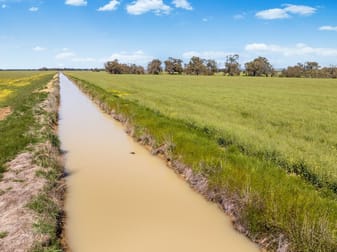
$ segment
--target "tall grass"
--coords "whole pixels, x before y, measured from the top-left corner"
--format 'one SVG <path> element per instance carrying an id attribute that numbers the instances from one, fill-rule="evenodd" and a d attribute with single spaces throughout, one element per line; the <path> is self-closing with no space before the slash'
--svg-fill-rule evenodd
<path id="1" fill-rule="evenodd" d="M 291 251 L 337 251 L 337 203 L 335 194 L 320 190 L 310 182 L 284 169 L 284 165 L 279 163 L 275 158 L 268 158 L 267 153 L 263 147 L 272 145 L 268 141 L 279 141 L 281 145 L 286 145 L 278 135 L 287 132 L 281 127 L 275 127 L 273 135 L 257 138 L 247 138 L 247 142 L 262 140 L 254 146 L 245 145 L 240 142 L 241 137 L 249 135 L 248 129 L 256 127 L 255 133 L 259 132 L 259 120 L 255 119 L 253 126 L 241 118 L 251 118 L 245 114 L 238 117 L 242 112 L 241 103 L 224 102 L 228 107 L 222 105 L 217 97 L 231 97 L 229 93 L 246 103 L 245 107 L 248 111 L 257 107 L 255 103 L 234 94 L 236 90 L 246 97 L 251 85 L 259 89 L 259 82 L 265 79 L 246 79 L 250 81 L 243 86 L 244 79 L 237 79 L 237 86 L 226 87 L 226 80 L 209 77 L 198 77 L 136 76 L 108 76 L 103 74 L 77 73 L 69 73 L 73 76 L 78 77 L 77 81 L 82 88 L 108 107 L 124 115 L 135 128 L 135 136 L 139 138 L 149 134 L 154 140 L 154 148 L 170 142 L 172 159 L 180 161 L 191 167 L 195 173 L 200 173 L 208 178 L 209 185 L 235 202 L 239 218 L 239 222 L 249 230 L 250 237 L 257 240 L 267 237 L 271 247 L 275 248 L 282 237 L 289 242 Z M 277 152 L 270 157 L 276 157 L 283 162 L 288 162 L 286 154 Z M 276 118 L 277 111 L 265 106 L 268 112 L 266 118 Z M 288 132 L 291 128 L 293 115 L 285 115 L 288 119 L 278 119 L 278 123 L 289 119 Z M 225 125 L 227 120 L 233 127 L 232 131 L 226 131 L 218 125 Z M 334 82 L 326 83 L 331 89 L 330 93 L 333 94 Z M 271 92 L 280 88 L 281 82 L 275 88 L 269 87 Z M 297 136 L 292 131 L 286 137 Z M 268 106 L 280 106 L 270 102 Z M 298 147 L 298 153 L 306 153 Z M 291 106 L 284 104 L 290 111 Z M 130 80 L 136 83 L 130 84 Z M 181 116 L 184 110 L 185 116 Z M 329 132 L 332 136 L 335 132 Z"/>

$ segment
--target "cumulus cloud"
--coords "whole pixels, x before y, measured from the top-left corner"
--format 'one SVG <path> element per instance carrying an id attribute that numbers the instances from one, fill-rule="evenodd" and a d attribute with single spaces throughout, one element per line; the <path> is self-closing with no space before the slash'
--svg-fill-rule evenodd
<path id="1" fill-rule="evenodd" d="M 28 9 L 30 10 L 28 11 L 32 12 L 36 12 L 40 9 L 37 7 L 32 7 Z"/>
<path id="2" fill-rule="evenodd" d="M 245 50 L 250 52 L 265 53 L 273 53 L 280 54 L 284 56 L 308 56 L 313 55 L 311 56 L 332 57 L 336 57 L 337 55 L 337 49 L 335 48 L 328 48 L 312 47 L 303 43 L 299 43 L 297 44 L 293 47 L 286 47 L 278 45 L 261 43 L 251 43 L 253 44 L 248 44 L 245 46 Z"/>
<path id="3" fill-rule="evenodd" d="M 285 4 L 284 3 L 283 8 L 274 8 L 260 11 L 255 14 L 256 17 L 262 19 L 270 20 L 277 19 L 284 19 L 289 18 L 293 15 L 307 16 L 310 15 L 314 14 L 317 10 L 316 8 L 309 6 L 301 5 Z"/>
<path id="4" fill-rule="evenodd" d="M 121 2 L 117 0 L 113 0 L 111 1 L 105 5 L 97 9 L 97 11 L 111 11 L 116 10 L 118 6 L 120 3 Z"/>
<path id="5" fill-rule="evenodd" d="M 144 53 L 142 50 L 137 50 L 139 51 L 131 52 L 127 52 L 123 51 L 123 52 L 114 53 L 110 56 L 108 60 L 114 60 L 116 59 L 122 63 L 126 63 L 128 64 L 132 63 L 137 64 L 144 65 L 146 64 L 153 59 L 153 57 Z"/>
<path id="6" fill-rule="evenodd" d="M 6 4 L 2 4 L 1 7 L 3 9 L 7 8 L 7 5 Z"/>
<path id="7" fill-rule="evenodd" d="M 311 15 L 315 13 L 318 10 L 315 8 L 310 6 L 300 5 L 286 4 L 282 6 L 284 6 L 284 10 L 289 13 L 294 14 L 302 15 L 303 16 L 307 15 Z"/>
<path id="8" fill-rule="evenodd" d="M 173 0 L 173 6 L 174 4 L 176 8 L 180 8 L 188 10 L 193 10 L 193 9 L 192 5 L 187 1 L 189 0 Z"/>
<path id="9" fill-rule="evenodd" d="M 331 26 L 327 25 L 329 26 L 323 26 L 319 27 L 319 30 L 324 31 L 337 31 L 337 26 Z"/>
<path id="10" fill-rule="evenodd" d="M 37 52 L 46 51 L 47 49 L 43 47 L 37 46 L 36 46 L 32 48 L 32 50 Z"/>
<path id="11" fill-rule="evenodd" d="M 257 13 L 256 12 L 256 17 L 260 18 L 261 19 L 265 19 L 269 20 L 276 19 L 283 19 L 288 18 L 290 17 L 288 13 L 283 9 L 277 8 L 273 8 L 275 9 L 270 9 L 261 11 Z"/>
<path id="12" fill-rule="evenodd" d="M 87 5 L 87 1 L 83 0 L 66 0 L 65 4 L 67 5 L 78 6 L 85 6 Z"/>
<path id="13" fill-rule="evenodd" d="M 165 4 L 164 4 L 163 0 L 137 0 L 127 5 L 127 11 L 129 14 L 136 15 L 140 15 L 149 12 L 153 12 L 157 15 L 164 14 L 169 14 L 171 10 L 171 7 Z"/>

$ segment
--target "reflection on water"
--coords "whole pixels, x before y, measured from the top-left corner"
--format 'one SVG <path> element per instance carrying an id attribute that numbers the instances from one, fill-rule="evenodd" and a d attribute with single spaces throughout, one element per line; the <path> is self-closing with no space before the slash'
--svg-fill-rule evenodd
<path id="1" fill-rule="evenodd" d="M 130 252 L 215 251 L 242 252 L 259 251 L 257 247 L 243 236 L 234 230 L 228 217 L 219 210 L 216 205 L 208 202 L 201 196 L 189 188 L 188 184 L 167 167 L 163 161 L 153 156 L 143 147 L 133 141 L 124 131 L 121 125 L 103 113 L 65 77 L 61 74 L 61 99 L 59 133 L 63 148 L 66 152 L 66 167 L 71 175 L 67 178 L 68 184 L 68 191 L 66 205 L 67 218 L 66 233 L 70 246 L 74 252 Z"/>

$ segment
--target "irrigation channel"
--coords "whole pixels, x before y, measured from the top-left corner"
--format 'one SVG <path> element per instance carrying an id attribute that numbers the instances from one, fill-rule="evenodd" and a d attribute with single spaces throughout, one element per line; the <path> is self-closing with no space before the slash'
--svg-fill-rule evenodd
<path id="1" fill-rule="evenodd" d="M 61 96 L 59 134 L 62 145 L 62 149 L 66 151 L 66 169 L 72 174 L 67 178 L 68 190 L 65 209 L 67 214 L 66 227 L 66 234 L 70 248 L 75 252 L 109 251 L 128 252 L 203 251 L 254 252 L 260 249 L 245 237 L 234 230 L 229 219 L 216 205 L 206 201 L 202 196 L 192 190 L 186 182 L 166 166 L 165 162 L 159 158 L 151 155 L 148 151 L 126 134 L 121 124 L 105 114 L 65 76 L 60 74 Z"/>

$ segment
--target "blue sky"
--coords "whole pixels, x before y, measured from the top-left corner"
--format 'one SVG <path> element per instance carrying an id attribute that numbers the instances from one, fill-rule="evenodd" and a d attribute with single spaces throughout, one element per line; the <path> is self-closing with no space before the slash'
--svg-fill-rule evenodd
<path id="1" fill-rule="evenodd" d="M 105 61 L 117 58 L 122 62 L 145 65 L 153 58 L 164 60 L 170 56 L 180 58 L 187 62 L 192 55 L 218 60 L 221 67 L 227 54 L 239 53 L 241 65 L 259 55 L 267 57 L 275 67 L 282 67 L 306 61 L 318 61 L 322 66 L 337 65 L 337 0 L 327 1 L 274 1 L 248 0 L 242 1 L 214 0 L 99 0 L 0 0 L 0 68 L 78 67 L 102 67 Z"/>

